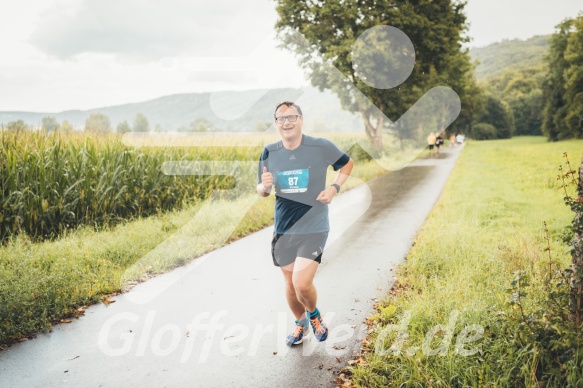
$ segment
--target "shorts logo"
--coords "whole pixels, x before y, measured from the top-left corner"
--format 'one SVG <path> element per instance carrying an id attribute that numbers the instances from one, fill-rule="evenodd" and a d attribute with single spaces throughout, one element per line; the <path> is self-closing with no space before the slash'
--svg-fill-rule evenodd
<path id="1" fill-rule="evenodd" d="M 317 250 L 316 252 L 315 250 L 312 254 L 313 256 L 317 256 L 318 254 Z"/>

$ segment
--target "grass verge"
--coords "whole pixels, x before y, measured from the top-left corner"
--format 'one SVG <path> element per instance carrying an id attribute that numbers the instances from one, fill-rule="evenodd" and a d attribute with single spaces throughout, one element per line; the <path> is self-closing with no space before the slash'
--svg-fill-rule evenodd
<path id="1" fill-rule="evenodd" d="M 583 365 L 580 356 L 581 335 L 573 343 L 564 336 L 550 318 L 561 312 L 550 313 L 553 286 L 547 283 L 552 271 L 542 221 L 548 224 L 552 262 L 560 268 L 566 268 L 570 262 L 569 247 L 560 239 L 574 216 L 563 202 L 556 178 L 563 160 L 563 152 L 567 152 L 578 167 L 583 140 L 548 143 L 542 138 L 522 137 L 508 140 L 468 142 L 463 150 L 440 198 L 418 235 L 405 263 L 398 269 L 395 287 L 378 307 L 378 312 L 369 318 L 371 330 L 363 348 L 363 354 L 348 370 L 350 377 L 344 384 L 363 387 L 408 386 L 582 386 Z M 534 332 L 539 326 L 547 329 Z"/>

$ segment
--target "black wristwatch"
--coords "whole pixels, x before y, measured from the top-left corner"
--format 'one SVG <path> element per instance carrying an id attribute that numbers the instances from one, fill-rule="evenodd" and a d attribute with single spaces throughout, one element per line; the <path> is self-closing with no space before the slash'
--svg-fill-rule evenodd
<path id="1" fill-rule="evenodd" d="M 340 187 L 339 185 L 334 183 L 335 184 L 330 185 L 336 188 L 338 194 L 340 191 Z"/>

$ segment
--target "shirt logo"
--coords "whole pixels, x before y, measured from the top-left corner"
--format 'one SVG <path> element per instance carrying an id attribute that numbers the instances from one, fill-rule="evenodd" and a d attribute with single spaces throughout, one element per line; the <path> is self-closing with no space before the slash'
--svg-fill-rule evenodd
<path id="1" fill-rule="evenodd" d="M 295 160 L 296 159 L 294 155 L 292 154 L 290 158 L 288 159 L 291 160 Z"/>

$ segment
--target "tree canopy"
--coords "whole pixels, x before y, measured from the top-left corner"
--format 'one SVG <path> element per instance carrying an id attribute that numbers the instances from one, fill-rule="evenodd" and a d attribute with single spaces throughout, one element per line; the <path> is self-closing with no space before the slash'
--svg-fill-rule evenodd
<path id="1" fill-rule="evenodd" d="M 508 106 L 500 100 L 491 95 L 486 95 L 484 98 L 485 101 L 483 110 L 476 116 L 476 122 L 483 124 L 488 124 L 495 128 L 494 137 L 488 137 L 491 138 L 495 138 L 500 139 L 512 137 L 514 130 L 514 120 L 512 112 Z M 479 135 L 473 133 L 472 136 L 476 138 L 482 136 L 482 133 Z M 482 132 L 483 131 L 485 127 L 481 127 Z M 488 130 L 489 134 L 492 131 Z"/>
<path id="2" fill-rule="evenodd" d="M 49 132 L 55 131 L 55 130 L 59 129 L 60 126 L 58 121 L 57 120 L 54 116 L 46 116 L 42 118 L 41 123 L 41 128 L 46 131 Z"/>
<path id="3" fill-rule="evenodd" d="M 557 25 L 556 30 L 550 41 L 550 52 L 547 59 L 548 65 L 548 72 L 544 84 L 543 133 L 552 141 L 570 138 L 583 137 L 583 13 L 574 19 L 568 19 Z"/>
<path id="4" fill-rule="evenodd" d="M 146 116 L 141 113 L 138 113 L 134 121 L 133 130 L 136 132 L 149 132 L 150 130 L 149 123 L 146 117 Z"/>
<path id="5" fill-rule="evenodd" d="M 116 132 L 123 135 L 125 133 L 131 132 L 132 130 L 127 120 L 123 120 L 125 121 L 119 123 L 116 128 Z"/>
<path id="6" fill-rule="evenodd" d="M 111 131 L 111 123 L 109 118 L 106 114 L 100 113 L 93 113 L 86 119 L 85 126 L 85 130 L 93 132 L 99 134 L 105 134 Z"/>
<path id="7" fill-rule="evenodd" d="M 22 120 L 15 120 L 17 121 L 12 121 L 7 124 L 6 129 L 11 132 L 17 133 L 25 132 L 29 130 L 29 126 Z"/>
<path id="8" fill-rule="evenodd" d="M 456 2 L 449 0 L 397 0 L 392 2 L 373 0 L 345 1 L 341 0 L 313 1 L 277 0 L 277 9 L 279 16 L 276 28 L 282 46 L 294 52 L 298 57 L 300 66 L 308 72 L 313 85 L 321 90 L 330 89 L 338 96 L 344 109 L 360 113 L 368 135 L 377 150 L 382 144 L 382 132 L 388 124 L 384 117 L 396 121 L 431 88 L 440 85 L 452 85 L 458 94 L 463 95 L 456 87 L 464 88 L 470 80 L 464 77 L 466 68 L 471 68 L 468 54 L 460 46 L 465 41 L 466 19 L 463 10 L 466 2 Z M 414 64 L 410 75 L 398 86 L 400 80 L 388 80 L 389 88 L 372 81 L 366 63 L 387 64 L 403 63 L 396 59 L 395 47 L 401 52 L 404 62 L 413 58 Z M 392 34 L 366 40 L 368 50 L 363 57 L 369 61 L 355 63 L 355 54 L 364 33 L 368 33 L 380 26 L 392 26 L 402 31 L 410 40 L 414 48 L 410 53 L 407 45 L 397 41 L 396 35 Z M 400 137 L 407 136 L 396 128 L 388 127 Z M 393 67 L 385 70 L 391 74 L 400 72 Z M 426 128 L 419 131 L 435 131 L 435 128 Z"/>

